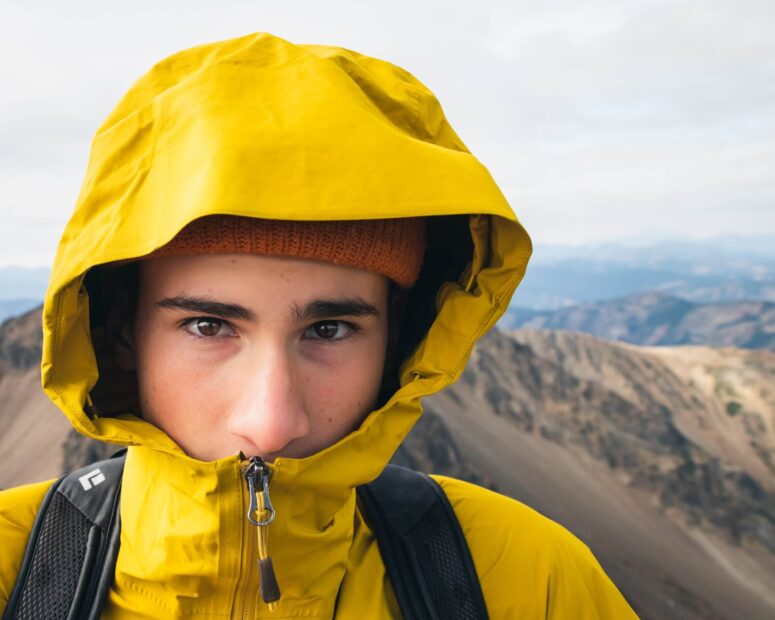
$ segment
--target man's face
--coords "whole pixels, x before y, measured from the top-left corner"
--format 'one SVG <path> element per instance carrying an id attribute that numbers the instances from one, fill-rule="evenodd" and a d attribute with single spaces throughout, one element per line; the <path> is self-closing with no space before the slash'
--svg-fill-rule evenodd
<path id="1" fill-rule="evenodd" d="M 268 460 L 278 457 L 306 457 L 331 445 L 357 427 L 375 405 L 381 383 L 387 344 L 387 278 L 373 272 L 317 261 L 249 255 L 221 254 L 157 258 L 141 261 L 139 299 L 132 331 L 132 363 L 137 375 L 142 416 L 172 437 L 188 455 L 201 460 L 215 460 L 241 451 L 247 456 L 260 456 Z"/>

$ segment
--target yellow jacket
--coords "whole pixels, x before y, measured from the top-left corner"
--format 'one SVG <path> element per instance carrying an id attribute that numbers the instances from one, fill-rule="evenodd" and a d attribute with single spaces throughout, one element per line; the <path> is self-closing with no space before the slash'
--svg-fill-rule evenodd
<path id="1" fill-rule="evenodd" d="M 354 488 L 375 479 L 421 414 L 420 400 L 457 380 L 474 345 L 504 311 L 525 270 L 531 250 L 529 238 L 485 168 L 469 152 L 452 129 L 433 94 L 410 74 L 391 64 L 339 48 L 292 44 L 265 33 L 187 49 L 161 62 L 134 84 L 96 134 L 82 191 L 59 246 L 44 307 L 43 388 L 81 434 L 129 447 L 121 493 L 121 547 L 103 618 L 170 618 L 184 616 L 251 618 L 330 617 L 359 619 L 400 617 L 374 538 L 356 506 Z M 429 261 L 465 267 L 451 280 L 434 282 L 436 317 L 423 339 L 401 368 L 401 387 L 355 431 L 325 451 L 303 459 L 278 458 L 272 465 L 271 494 L 277 517 L 269 530 L 271 552 L 282 596 L 274 613 L 261 603 L 245 514 L 247 498 L 239 454 L 212 463 L 193 460 L 160 430 L 127 411 L 113 410 L 94 395 L 99 351 L 91 328 L 84 274 L 96 265 L 143 256 L 166 243 L 192 219 L 215 213 L 267 218 L 311 220 L 429 216 Z M 437 477 L 463 525 L 491 618 L 629 618 L 635 616 L 584 544 L 561 527 L 518 502 L 460 481 Z M 16 488 L 0 494 L 0 610 L 5 606 L 14 583 L 34 516 L 50 482 Z"/>

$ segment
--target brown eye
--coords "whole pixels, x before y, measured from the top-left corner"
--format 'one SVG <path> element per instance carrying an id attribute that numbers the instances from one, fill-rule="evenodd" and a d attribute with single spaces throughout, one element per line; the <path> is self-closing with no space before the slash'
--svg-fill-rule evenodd
<path id="1" fill-rule="evenodd" d="M 315 325 L 314 329 L 317 336 L 323 339 L 332 339 L 336 336 L 339 331 L 339 323 L 320 323 Z"/>
<path id="2" fill-rule="evenodd" d="M 354 327 L 347 323 L 342 321 L 323 321 L 313 324 L 305 333 L 305 337 L 315 340 L 326 340 L 331 341 L 344 339 L 354 331 Z"/>
<path id="3" fill-rule="evenodd" d="M 199 317 L 185 321 L 184 328 L 195 337 L 202 338 L 218 338 L 233 335 L 234 332 L 226 322 L 218 319 L 206 317 Z"/>
<path id="4" fill-rule="evenodd" d="M 221 326 L 220 322 L 208 319 L 201 319 L 197 321 L 195 326 L 198 333 L 203 336 L 208 337 L 216 336 L 220 330 Z"/>

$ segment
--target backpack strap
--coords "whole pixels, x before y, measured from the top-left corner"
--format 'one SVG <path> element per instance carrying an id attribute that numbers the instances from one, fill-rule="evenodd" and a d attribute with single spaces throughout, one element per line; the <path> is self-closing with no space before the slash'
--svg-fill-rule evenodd
<path id="1" fill-rule="evenodd" d="M 74 471 L 55 482 L 44 499 L 33 526 L 21 568 L 2 620 L 36 620 L 43 617 L 55 620 L 97 620 L 113 578 L 120 540 L 119 496 L 126 450 L 122 450 L 111 458 Z M 482 591 L 462 529 L 446 496 L 440 486 L 428 476 L 399 466 L 389 465 L 378 479 L 357 489 L 358 498 L 378 543 L 379 549 L 399 605 L 406 620 L 479 620 L 488 618 Z"/>
<path id="2" fill-rule="evenodd" d="M 377 540 L 383 562 L 405 620 L 478 620 L 487 618 L 486 606 L 477 574 L 461 526 L 442 488 L 430 476 L 395 465 L 388 465 L 383 474 L 370 484 L 358 487 L 357 492 L 365 517 Z"/>
<path id="3" fill-rule="evenodd" d="M 56 481 L 49 490 L 36 516 L 17 580 L 3 616 L 4 620 L 31 619 L 94 620 L 98 618 L 112 580 L 118 553 L 120 528 L 118 507 L 121 481 L 126 451 L 122 450 L 112 458 L 98 462 L 70 473 Z"/>

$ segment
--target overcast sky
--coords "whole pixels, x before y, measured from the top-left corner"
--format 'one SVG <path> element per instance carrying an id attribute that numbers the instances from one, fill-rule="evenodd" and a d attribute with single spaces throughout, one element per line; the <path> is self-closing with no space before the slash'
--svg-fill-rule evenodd
<path id="1" fill-rule="evenodd" d="M 459 136 L 488 167 L 537 243 L 570 244 L 678 236 L 700 238 L 728 234 L 775 234 L 775 2 L 747 0 L 645 1 L 379 1 L 226 1 L 0 0 L 0 265 L 47 265 L 73 205 L 85 170 L 92 134 L 131 83 L 160 59 L 185 47 L 262 30 L 295 42 L 335 44 L 388 60 L 407 68 L 436 93 Z"/>

